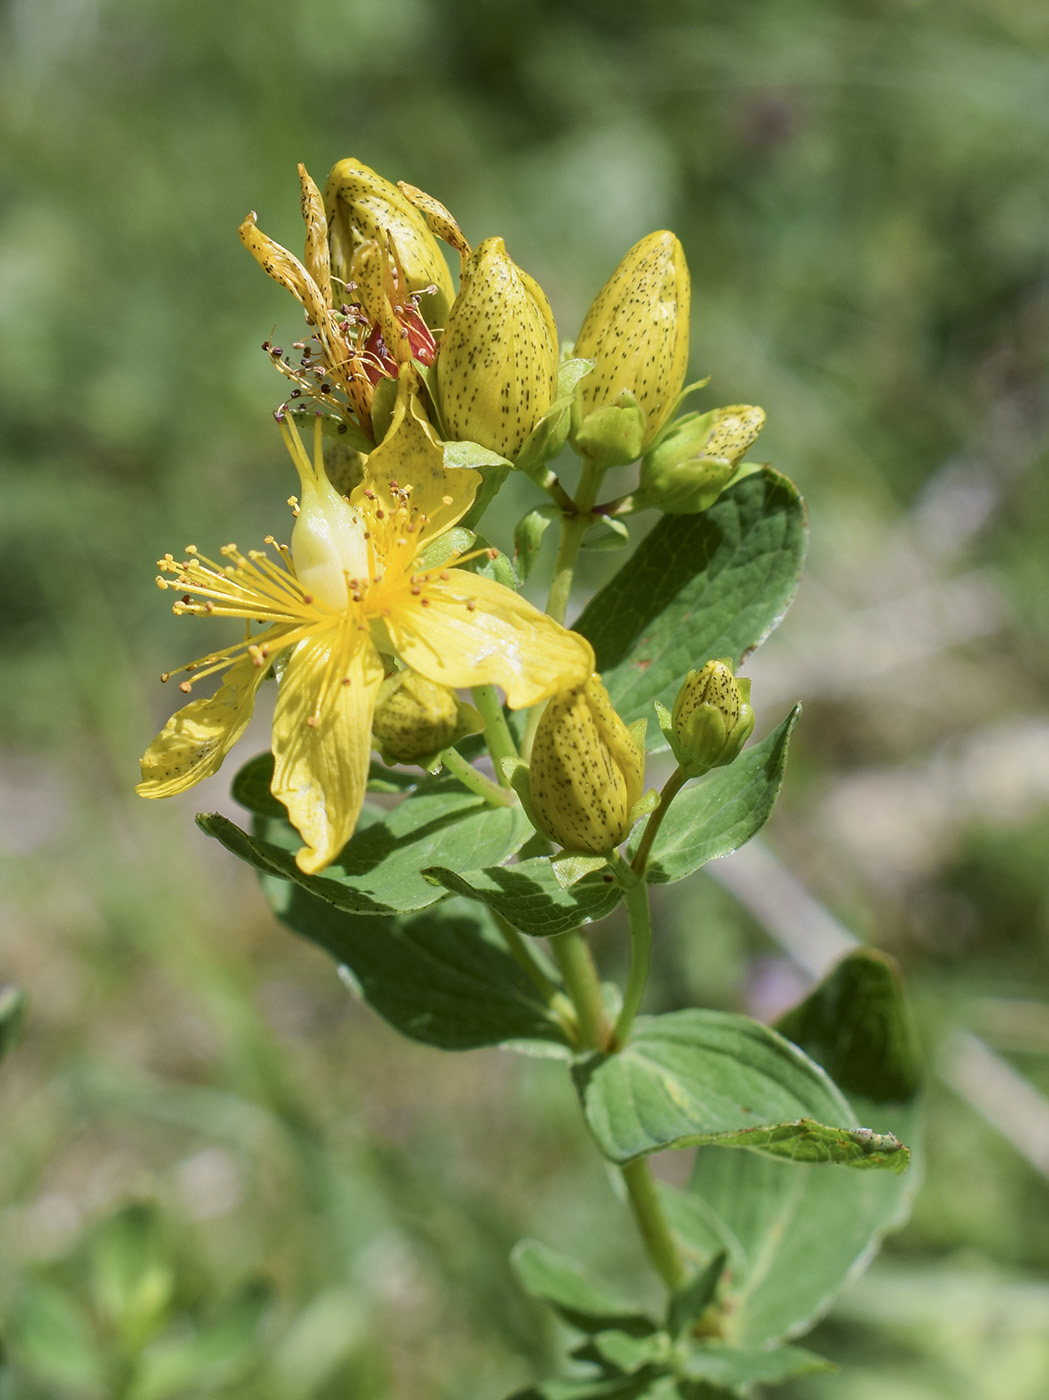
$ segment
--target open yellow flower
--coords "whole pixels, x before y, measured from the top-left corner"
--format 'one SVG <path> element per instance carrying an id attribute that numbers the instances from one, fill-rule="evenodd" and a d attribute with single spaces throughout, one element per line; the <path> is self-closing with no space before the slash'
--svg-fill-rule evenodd
<path id="1" fill-rule="evenodd" d="M 391 431 L 366 462 L 365 478 L 348 500 L 338 495 L 324 474 L 319 419 L 312 461 L 289 418 L 280 427 L 301 479 L 302 495 L 289 549 L 275 545 L 280 558 L 224 547 L 225 565 L 211 562 L 191 548 L 182 562 L 166 555 L 157 584 L 181 592 L 175 613 L 235 617 L 247 622 L 245 639 L 180 668 L 193 677 L 180 683 L 184 692 L 205 675 L 226 673 L 215 696 L 191 702 L 172 717 L 144 755 L 139 793 L 148 797 L 172 796 L 215 772 L 248 723 L 259 684 L 275 662 L 279 683 L 272 737 L 275 766 L 272 789 L 306 843 L 295 859 L 304 873 L 318 872 L 335 860 L 355 828 L 366 790 L 374 706 L 383 677 L 399 663 L 436 683 L 455 688 L 499 684 L 511 708 L 529 707 L 585 680 L 594 665 L 590 644 L 541 613 L 511 589 L 455 565 L 455 554 L 421 568 L 418 556 L 468 511 L 481 477 L 469 469 L 444 469 L 442 449 L 416 403 L 410 374 L 403 371 Z"/>

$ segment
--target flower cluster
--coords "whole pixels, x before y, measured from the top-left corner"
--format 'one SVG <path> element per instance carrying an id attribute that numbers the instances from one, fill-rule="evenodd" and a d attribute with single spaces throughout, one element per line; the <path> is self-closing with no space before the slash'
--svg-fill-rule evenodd
<path id="1" fill-rule="evenodd" d="M 497 685 L 511 710 L 552 703 L 524 747 L 535 741 L 529 810 L 540 831 L 572 850 L 607 852 L 624 840 L 643 809 L 644 748 L 619 719 L 595 672 L 590 642 L 523 599 L 513 586 L 477 570 L 487 548 L 471 550 L 456 527 L 469 513 L 471 524 L 510 466 L 518 466 L 565 503 L 546 465 L 568 441 L 594 481 L 611 465 L 643 459 L 637 491 L 605 512 L 627 514 L 666 495 L 671 510 L 702 509 L 728 480 L 760 427 L 760 410 L 739 407 L 671 422 L 682 393 L 688 354 L 689 277 L 680 243 L 670 232 L 655 232 L 632 248 L 589 309 L 574 348 L 561 357 L 555 320 L 542 288 L 509 257 L 503 239 L 489 236 L 473 249 L 444 205 L 411 185 L 396 186 L 352 158 L 335 165 L 323 192 L 299 165 L 305 247 L 302 260 L 262 233 L 252 212 L 239 235 L 264 270 L 292 293 L 305 312 L 308 331 L 289 354 L 267 342 L 264 348 L 293 388 L 275 416 L 300 482 L 290 543 L 244 553 L 228 544 L 217 563 L 192 548 L 160 561 L 159 587 L 178 593 L 175 614 L 237 618 L 245 624 L 242 639 L 181 667 L 183 693 L 208 676 L 223 678 L 213 696 L 190 701 L 169 720 L 143 757 L 140 794 L 158 798 L 182 791 L 215 772 L 246 727 L 263 679 L 277 678 L 272 790 L 305 843 L 296 858 L 301 871 L 315 873 L 335 862 L 359 820 L 373 747 L 392 762 L 435 762 L 481 719 L 455 691 Z M 332 431 L 346 435 L 360 480 L 346 496 L 325 441 Z M 457 294 L 439 240 L 459 255 Z M 298 429 L 313 411 L 313 440 L 308 451 Z M 587 529 L 594 505 L 569 502 Z"/>

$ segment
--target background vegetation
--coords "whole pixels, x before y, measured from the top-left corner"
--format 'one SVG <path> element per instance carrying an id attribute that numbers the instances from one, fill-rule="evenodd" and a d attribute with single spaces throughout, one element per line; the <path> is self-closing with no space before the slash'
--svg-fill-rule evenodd
<path id="1" fill-rule="evenodd" d="M 170 709 L 156 674 L 200 648 L 151 587 L 157 551 L 255 540 L 278 526 L 289 481 L 268 413 L 282 393 L 258 343 L 297 331 L 290 300 L 261 274 L 235 237 L 246 210 L 293 249 L 301 244 L 294 162 L 319 177 L 347 153 L 434 192 L 475 240 L 495 231 L 548 291 L 566 338 L 623 250 L 652 227 L 678 231 L 694 274 L 693 372 L 715 376 L 704 404 L 760 401 L 770 416 L 759 454 L 795 477 L 811 504 L 814 554 L 796 609 L 751 667 L 760 732 L 806 701 L 783 802 L 762 846 L 720 863 L 698 892 L 662 901 L 653 1008 L 696 1000 L 773 1016 L 846 927 L 899 956 L 916 1000 L 930 1064 L 929 1163 L 914 1217 L 813 1338 L 847 1370 L 787 1387 L 791 1399 L 1037 1399 L 1049 1384 L 1049 719 L 1049 493 L 1045 346 L 1049 317 L 1049 11 L 1021 0 L 782 0 L 774 6 L 676 0 L 256 0 L 252 5 L 191 0 L 8 0 L 0 9 L 0 443 L 5 481 L 0 573 L 3 919 L 0 977 L 29 991 L 26 1039 L 0 1071 L 0 1316 L 6 1347 L 2 1400 L 193 1397 L 492 1400 L 547 1366 L 555 1342 L 517 1291 L 505 1261 L 512 1240 L 529 1232 L 596 1260 L 627 1286 L 637 1255 L 625 1212 L 622 1238 L 593 1238 L 576 1182 L 608 1191 L 558 1073 L 492 1051 L 449 1057 L 406 1043 L 355 1005 L 325 958 L 275 926 L 246 869 L 211 847 L 191 823 L 197 807 L 227 808 L 226 774 L 186 798 L 153 806 L 132 796 L 138 755 Z M 611 921 L 596 934 L 600 957 L 619 958 L 623 932 Z M 521 491 L 492 530 L 506 545 Z M 617 561 L 592 555 L 591 582 Z"/>

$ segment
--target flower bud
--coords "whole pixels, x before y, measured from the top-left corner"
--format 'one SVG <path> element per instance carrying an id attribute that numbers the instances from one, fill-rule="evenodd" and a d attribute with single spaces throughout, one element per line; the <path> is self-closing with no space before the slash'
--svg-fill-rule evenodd
<path id="1" fill-rule="evenodd" d="M 453 305 L 438 350 L 436 365 L 441 415 L 446 439 L 474 441 L 506 458 L 513 458 L 555 397 L 559 351 L 556 328 L 547 298 L 538 284 L 509 258 L 501 237 L 484 239 L 464 265 L 462 288 Z"/>
<path id="2" fill-rule="evenodd" d="M 350 157 L 337 163 L 330 172 L 324 194 L 324 205 L 327 212 L 333 275 L 345 284 L 352 280 L 350 268 L 353 253 L 362 243 L 372 240 L 385 249 L 389 238 L 406 277 L 408 294 L 436 287 L 436 293 L 423 299 L 422 310 L 428 326 L 443 326 L 455 291 L 446 261 L 422 214 L 407 200 L 400 190 L 361 162 Z"/>
<path id="3" fill-rule="evenodd" d="M 618 404 L 624 391 L 631 395 L 645 417 L 639 452 L 652 441 L 674 407 L 684 382 L 689 350 L 690 279 L 681 244 L 671 232 L 659 230 L 642 239 L 628 253 L 592 303 L 575 344 L 574 355 L 595 361 L 593 371 L 580 382 L 579 408 L 582 424 L 590 412 Z"/>
<path id="4" fill-rule="evenodd" d="M 635 495 L 635 506 L 639 509 L 654 506 L 668 513 L 694 513 L 707 509 L 733 477 L 741 459 L 759 435 L 765 420 L 764 410 L 755 406 L 737 405 L 699 414 L 689 414 L 674 423 L 641 461 L 639 488 Z"/>
<path id="5" fill-rule="evenodd" d="M 734 677 L 730 659 L 709 660 L 701 669 L 689 672 L 679 692 L 671 714 L 657 702 L 661 725 L 680 767 L 688 777 L 697 777 L 716 767 L 732 763 L 754 727 L 754 714 L 749 702 L 751 681 Z"/>
<path id="6" fill-rule="evenodd" d="M 529 768 L 528 793 L 535 818 L 548 836 L 569 851 L 607 854 L 625 840 L 636 817 L 634 810 L 642 797 L 645 753 L 614 709 L 598 675 L 593 675 L 583 684 L 554 696 L 548 703 L 536 731 Z"/>
<path id="7" fill-rule="evenodd" d="M 459 703 L 454 691 L 447 687 L 437 684 L 410 670 L 404 670 L 386 680 L 381 688 L 372 722 L 373 738 L 387 762 L 412 764 L 429 758 L 449 745 L 459 730 Z"/>

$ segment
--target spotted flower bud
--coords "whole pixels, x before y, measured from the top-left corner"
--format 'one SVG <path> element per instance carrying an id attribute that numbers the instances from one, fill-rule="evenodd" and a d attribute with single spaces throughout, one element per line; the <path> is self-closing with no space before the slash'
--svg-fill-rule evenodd
<path id="1" fill-rule="evenodd" d="M 574 355 L 594 361 L 594 370 L 580 382 L 575 439 L 587 455 L 599 457 L 603 436 L 611 430 L 599 420 L 588 425 L 588 416 L 614 406 L 643 415 L 634 458 L 653 440 L 674 407 L 684 382 L 689 350 L 690 279 L 681 244 L 671 232 L 659 230 L 642 239 L 628 253 L 592 303 L 575 344 Z M 629 447 L 635 447 L 632 423 L 626 432 Z M 622 444 L 615 460 L 622 461 Z"/>
<path id="2" fill-rule="evenodd" d="M 452 307 L 437 354 L 437 379 L 443 425 L 447 439 L 473 441 L 506 458 L 514 457 L 534 426 L 555 399 L 559 351 L 556 328 L 547 298 L 538 284 L 509 258 L 501 237 L 484 239 L 464 265 L 461 290 Z"/>
<path id="3" fill-rule="evenodd" d="M 759 435 L 765 421 L 764 411 L 757 406 L 737 405 L 699 414 L 689 414 L 675 422 L 641 461 L 639 489 L 635 494 L 635 508 L 654 506 L 668 513 L 694 513 L 707 509 L 733 477 L 740 461 Z"/>
<path id="4" fill-rule="evenodd" d="M 422 298 L 421 309 L 428 326 L 443 326 L 455 293 L 448 266 L 427 221 L 396 186 L 353 157 L 338 162 L 330 172 L 324 193 L 333 273 L 344 285 L 352 281 L 351 262 L 356 248 L 372 240 L 385 249 L 390 243 L 406 278 L 408 293 L 434 292 Z"/>
<path id="5" fill-rule="evenodd" d="M 453 690 L 429 680 L 420 674 L 405 669 L 385 681 L 380 691 L 372 722 L 373 740 L 388 762 L 411 764 L 431 757 L 450 744 L 460 730 L 459 702 Z"/>
<path id="6" fill-rule="evenodd" d="M 637 817 L 636 808 L 642 799 L 644 772 L 644 749 L 617 714 L 599 677 L 594 674 L 583 684 L 556 695 L 549 701 L 536 732 L 529 769 L 528 794 L 535 819 L 549 837 L 569 851 L 605 855 L 624 841 Z"/>
<path id="7" fill-rule="evenodd" d="M 716 767 L 732 763 L 754 727 L 754 714 L 749 702 L 751 683 L 749 679 L 736 679 L 729 658 L 708 661 L 700 670 L 689 671 L 676 699 L 672 713 L 656 702 L 662 729 L 681 768 L 688 777 L 697 777 Z"/>

